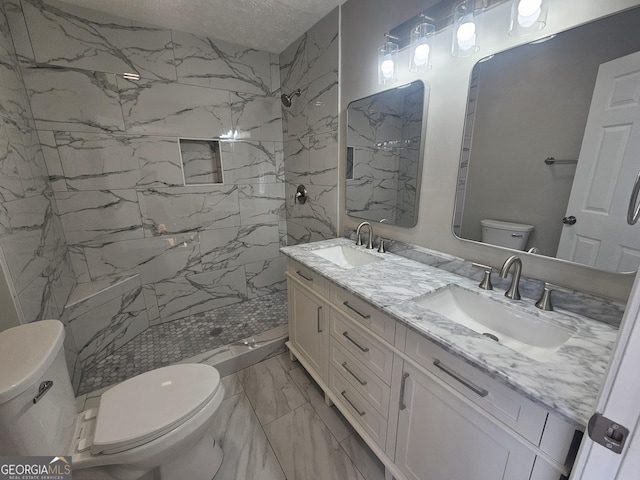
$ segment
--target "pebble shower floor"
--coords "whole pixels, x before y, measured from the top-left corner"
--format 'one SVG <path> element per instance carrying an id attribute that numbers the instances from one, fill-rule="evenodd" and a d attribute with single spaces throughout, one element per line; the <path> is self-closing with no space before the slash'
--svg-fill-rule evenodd
<path id="1" fill-rule="evenodd" d="M 141 373 L 178 362 L 186 358 L 227 345 L 288 323 L 286 292 L 282 292 L 265 296 L 150 327 L 132 340 L 102 360 L 89 367 L 83 374 L 77 394 L 81 395 L 125 380 Z"/>

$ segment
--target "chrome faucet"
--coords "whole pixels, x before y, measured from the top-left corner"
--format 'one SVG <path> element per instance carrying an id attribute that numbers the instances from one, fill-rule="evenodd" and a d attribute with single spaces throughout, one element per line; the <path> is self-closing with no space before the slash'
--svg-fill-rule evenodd
<path id="1" fill-rule="evenodd" d="M 385 253 L 385 243 L 386 239 L 379 237 L 379 242 L 378 253 Z M 388 224 L 390 223 L 388 219 L 384 218 L 380 220 L 380 223 L 384 223 Z"/>
<path id="2" fill-rule="evenodd" d="M 369 231 L 368 241 L 366 247 L 368 249 L 373 249 L 373 229 L 370 223 L 365 221 L 359 224 L 356 231 L 356 245 L 359 246 L 363 245 L 361 238 L 361 231 L 362 227 L 367 226 Z"/>
<path id="3" fill-rule="evenodd" d="M 522 264 L 521 259 L 517 256 L 513 255 L 506 260 L 503 265 L 500 272 L 500 278 L 506 278 L 509 271 L 513 264 L 514 268 L 514 272 L 513 272 L 511 285 L 505 293 L 505 296 L 513 300 L 520 300 L 521 298 L 519 291 L 519 282 L 522 270 Z"/>

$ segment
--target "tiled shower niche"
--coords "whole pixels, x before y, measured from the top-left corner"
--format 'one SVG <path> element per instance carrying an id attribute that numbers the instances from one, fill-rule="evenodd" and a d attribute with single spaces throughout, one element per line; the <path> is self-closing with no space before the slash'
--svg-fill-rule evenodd
<path id="1" fill-rule="evenodd" d="M 179 138 L 179 142 L 181 162 L 183 171 L 185 185 L 216 184 L 223 183 L 223 176 L 221 160 L 220 145 L 219 141 L 215 140 Z"/>

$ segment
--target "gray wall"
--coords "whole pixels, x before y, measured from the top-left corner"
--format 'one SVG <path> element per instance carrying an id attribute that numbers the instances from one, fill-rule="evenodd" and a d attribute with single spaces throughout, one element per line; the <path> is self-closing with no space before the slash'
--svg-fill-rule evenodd
<path id="1" fill-rule="evenodd" d="M 510 253 L 497 247 L 460 241 L 452 235 L 451 227 L 469 81 L 473 66 L 478 59 L 530 40 L 511 36 L 507 34 L 510 4 L 506 3 L 483 13 L 483 23 L 478 32 L 481 50 L 468 58 L 453 58 L 450 53 L 451 29 L 445 29 L 434 37 L 432 69 L 424 74 L 411 74 L 405 68 L 401 71 L 398 84 L 407 83 L 421 77 L 430 87 L 426 139 L 422 180 L 419 221 L 415 228 L 405 229 L 376 225 L 376 232 L 386 237 L 431 248 L 495 266 L 500 265 Z M 423 2 L 389 2 L 382 0 L 349 0 L 343 7 L 342 27 L 340 125 L 341 139 L 346 131 L 344 115 L 348 102 L 385 89 L 377 84 L 376 68 L 377 50 L 384 40 L 383 33 L 429 6 Z M 609 274 L 539 256 L 524 256 L 524 273 L 529 276 L 567 285 L 582 290 L 625 300 L 634 277 Z M 547 27 L 539 33 L 541 37 L 637 4 L 631 0 L 618 0 L 607 2 L 589 1 L 577 8 L 570 2 L 552 2 L 549 6 Z M 344 182 L 341 181 L 340 228 L 355 227 L 358 222 L 344 214 Z M 344 164 L 344 142 L 340 141 L 340 160 Z"/>

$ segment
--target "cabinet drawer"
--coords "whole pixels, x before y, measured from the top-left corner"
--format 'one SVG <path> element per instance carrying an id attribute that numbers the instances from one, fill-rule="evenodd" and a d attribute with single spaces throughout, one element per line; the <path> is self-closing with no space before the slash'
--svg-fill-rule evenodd
<path id="1" fill-rule="evenodd" d="M 336 308 L 345 313 L 368 328 L 391 344 L 394 344 L 396 322 L 377 310 L 369 304 L 335 285 L 331 284 L 329 290 L 329 298 Z"/>
<path id="2" fill-rule="evenodd" d="M 433 343 L 412 331 L 407 331 L 405 354 L 487 411 L 517 432 L 533 444 L 539 446 L 547 417 L 547 411 L 469 364 L 445 351 Z"/>
<path id="3" fill-rule="evenodd" d="M 360 395 L 364 398 L 386 419 L 388 418 L 390 391 L 390 387 L 372 373 L 359 361 L 337 342 L 332 340 L 330 343 L 330 363 Z"/>
<path id="4" fill-rule="evenodd" d="M 367 330 L 352 320 L 333 308 L 329 310 L 331 335 L 335 341 L 339 343 L 350 353 L 387 384 L 390 385 L 391 381 L 393 354 L 391 350 L 382 342 L 373 337 Z"/>
<path id="5" fill-rule="evenodd" d="M 290 276 L 311 289 L 322 295 L 325 295 L 325 279 L 317 273 L 292 259 L 288 259 L 287 271 Z"/>
<path id="6" fill-rule="evenodd" d="M 366 431 L 377 444 L 384 450 L 386 442 L 387 421 L 367 402 L 335 368 L 332 364 L 329 370 L 329 388 L 334 393 L 338 400 L 353 416 L 356 420 Z"/>

